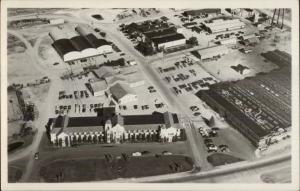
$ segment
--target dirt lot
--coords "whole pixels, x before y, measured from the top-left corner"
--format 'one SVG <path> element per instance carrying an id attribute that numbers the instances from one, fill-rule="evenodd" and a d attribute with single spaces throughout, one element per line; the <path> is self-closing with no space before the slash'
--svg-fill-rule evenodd
<path id="1" fill-rule="evenodd" d="M 7 51 L 8 55 L 16 53 L 21 53 L 25 52 L 26 48 L 24 43 L 19 40 L 14 36 L 12 35 L 8 35 L 7 42 Z"/>
<path id="2" fill-rule="evenodd" d="M 116 159 L 112 159 L 112 161 L 108 161 L 104 159 L 97 159 L 65 160 L 58 160 L 48 165 L 41 169 L 42 175 L 46 182 L 77 182 L 99 180 L 106 180 L 120 178 L 140 177 L 147 176 L 151 176 L 170 173 L 187 171 L 192 169 L 192 163 L 190 158 L 183 156 L 175 155 L 173 156 L 167 156 L 155 157 L 151 156 L 147 157 L 130 157 L 126 159 L 122 158 Z M 177 171 L 172 169 L 175 168 L 175 163 L 180 166 Z"/>
<path id="3" fill-rule="evenodd" d="M 22 83 L 24 84 L 30 82 L 35 79 L 40 79 L 44 76 L 40 72 L 33 67 L 33 62 L 29 56 L 25 51 L 24 53 L 12 54 L 8 55 L 8 82 L 9 84 L 16 83 Z"/>

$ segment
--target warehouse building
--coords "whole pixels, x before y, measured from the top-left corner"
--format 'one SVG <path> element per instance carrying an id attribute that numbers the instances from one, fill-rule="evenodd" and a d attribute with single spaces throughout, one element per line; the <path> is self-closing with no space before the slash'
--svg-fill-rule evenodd
<path id="1" fill-rule="evenodd" d="M 203 49 L 201 49 L 197 51 L 200 59 L 203 60 L 212 58 L 221 56 L 227 54 L 228 54 L 229 51 L 227 47 L 223 45 L 219 45 L 219 46 L 210 47 Z"/>
<path id="2" fill-rule="evenodd" d="M 100 96 L 104 95 L 106 90 L 107 90 L 108 87 L 106 82 L 103 80 L 99 80 L 94 82 L 89 83 L 90 86 L 89 89 L 93 95 L 94 96 Z"/>
<path id="3" fill-rule="evenodd" d="M 93 72 L 97 80 L 91 82 L 87 84 L 88 88 L 94 96 L 100 96 L 104 95 L 107 90 L 107 95 L 113 94 L 108 90 L 109 88 L 114 87 L 116 84 L 120 84 L 115 87 L 117 87 L 122 86 L 123 89 L 128 90 L 129 90 L 128 93 L 133 92 L 132 88 L 144 85 L 145 83 L 144 79 L 141 73 L 141 71 L 137 70 L 130 70 L 123 73 L 117 74 L 109 67 L 105 66 L 100 67 L 100 68 L 93 70 Z M 120 103 L 126 103 L 125 99 L 127 99 L 135 97 L 136 96 L 132 96 L 128 95 L 127 98 L 120 98 L 114 99 L 119 103 L 118 99 L 119 100 L 121 100 Z M 136 98 L 135 98 L 131 100 L 136 100 Z M 124 91 L 119 90 L 123 93 Z"/>
<path id="4" fill-rule="evenodd" d="M 230 19 L 226 20 L 222 19 L 215 19 L 217 20 L 212 20 L 212 22 L 204 22 L 202 23 L 205 29 L 210 33 L 215 33 L 228 31 L 233 30 L 241 29 L 245 28 L 246 24 L 238 19 Z"/>
<path id="5" fill-rule="evenodd" d="M 216 15 L 221 13 L 221 9 L 200 9 L 196 10 L 188 10 L 183 12 L 183 15 L 186 16 L 197 16 L 212 15 Z"/>
<path id="6" fill-rule="evenodd" d="M 176 33 L 176 34 L 168 36 L 160 37 L 151 39 L 154 43 L 157 49 L 162 49 L 162 48 L 166 49 L 177 46 L 181 46 L 186 44 L 186 40 L 184 36 L 185 35 L 179 34 L 181 33 Z"/>
<path id="7" fill-rule="evenodd" d="M 174 142 L 178 140 L 184 140 L 183 137 L 184 131 L 180 125 L 177 114 L 168 112 L 163 113 L 155 112 L 149 115 L 121 115 L 115 113 L 115 107 L 103 108 L 102 114 L 95 117 L 77 117 L 59 116 L 53 119 L 49 119 L 48 125 L 50 126 L 50 140 L 53 145 L 62 147 L 71 146 L 74 144 L 95 143 L 122 143 L 128 141 L 145 141 L 152 142 L 157 141 Z M 104 110 L 110 110 L 107 112 Z"/>
<path id="8" fill-rule="evenodd" d="M 133 102 L 138 100 L 138 97 L 132 88 L 126 84 L 124 83 L 117 83 L 113 85 L 109 88 L 109 90 L 108 95 L 113 98 L 114 101 L 121 105 L 128 103 Z"/>
<path id="9" fill-rule="evenodd" d="M 56 51 L 65 62 L 68 62 L 85 58 L 92 57 L 112 52 L 112 46 L 107 41 L 103 39 L 99 39 L 90 31 L 89 33 L 87 29 L 82 29 L 84 28 L 80 26 L 75 28 L 75 31 L 65 31 L 62 29 L 56 28 L 51 31 L 49 35 L 52 39 L 54 41 L 52 45 Z"/>
<path id="10" fill-rule="evenodd" d="M 263 74 L 236 82 L 229 82 L 212 85 L 209 90 L 204 90 L 197 92 L 197 96 L 208 104 L 213 109 L 219 113 L 223 117 L 235 128 L 251 141 L 252 144 L 261 149 L 266 148 L 272 143 L 279 141 L 290 135 L 291 121 L 291 73 L 290 66 L 283 66 L 282 68 L 272 71 L 267 74 Z"/>
<path id="11" fill-rule="evenodd" d="M 234 37 L 234 38 L 223 39 L 218 42 L 222 45 L 226 45 L 235 44 L 237 43 L 237 38 Z"/>

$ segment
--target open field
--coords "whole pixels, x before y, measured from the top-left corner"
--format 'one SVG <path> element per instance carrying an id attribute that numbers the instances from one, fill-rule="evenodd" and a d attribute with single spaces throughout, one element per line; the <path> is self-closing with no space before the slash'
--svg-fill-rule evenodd
<path id="1" fill-rule="evenodd" d="M 291 168 L 287 167 L 288 168 L 284 168 L 278 169 L 268 172 L 261 174 L 260 179 L 265 183 L 290 183 L 291 181 Z"/>
<path id="2" fill-rule="evenodd" d="M 7 51 L 8 55 L 15 53 L 23 53 L 26 49 L 25 44 L 18 39 L 14 36 L 12 35 L 8 35 L 7 38 Z"/>
<path id="3" fill-rule="evenodd" d="M 211 163 L 213 166 L 217 166 L 233 163 L 243 161 L 242 159 L 226 154 L 220 153 L 216 153 L 212 154 L 207 157 L 207 161 Z"/>
<path id="4" fill-rule="evenodd" d="M 8 82 L 9 84 L 16 83 L 27 84 L 25 83 L 31 82 L 35 79 L 39 79 L 43 77 L 43 74 L 42 74 L 37 70 L 33 66 L 33 62 L 29 56 L 25 51 L 24 53 L 12 54 L 8 55 Z"/>
<path id="5" fill-rule="evenodd" d="M 14 183 L 12 182 L 18 182 L 22 176 L 26 167 L 26 165 L 28 161 L 28 157 L 26 157 L 19 160 L 9 163 L 8 164 L 8 182 Z"/>
<path id="6" fill-rule="evenodd" d="M 192 169 L 192 163 L 190 158 L 183 156 L 176 155 L 172 156 L 165 156 L 155 157 L 151 156 L 147 157 L 130 157 L 126 159 L 122 158 L 113 159 L 109 161 L 102 159 L 93 158 L 89 159 L 65 160 L 61 159 L 53 162 L 41 168 L 40 174 L 46 182 L 77 182 L 99 180 L 107 180 L 119 178 L 140 177 L 147 176 L 151 176 L 170 173 L 187 171 Z M 175 171 L 176 163 L 179 166 Z"/>

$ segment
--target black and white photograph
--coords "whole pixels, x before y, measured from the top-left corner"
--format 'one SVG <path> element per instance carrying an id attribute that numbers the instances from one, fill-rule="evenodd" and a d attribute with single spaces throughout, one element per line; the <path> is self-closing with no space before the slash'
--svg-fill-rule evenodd
<path id="1" fill-rule="evenodd" d="M 110 190 L 110 185 L 105 188 L 100 184 L 113 184 L 125 189 L 128 183 L 142 186 L 139 190 L 172 189 L 201 190 L 202 185 L 211 185 L 214 190 L 239 190 L 235 185 L 244 184 L 246 191 L 248 185 L 272 186 L 280 190 L 298 190 L 299 141 L 299 51 L 299 19 L 298 1 L 286 1 L 286 6 L 255 7 L 248 1 L 241 1 L 239 8 L 221 3 L 220 8 L 197 4 L 176 6 L 171 3 L 161 7 L 156 3 L 144 6 L 140 3 L 117 7 L 94 5 L 75 7 L 54 5 L 42 7 L 33 4 L 22 6 L 6 4 L 1 11 L 1 46 L 1 72 L 1 154 L 1 180 L 6 183 L 2 190 L 48 190 L 61 189 L 65 185 L 87 185 L 82 188 L 75 186 L 71 190 Z M 231 188 L 224 188 L 223 184 L 230 184 Z M 90 189 L 89 184 L 97 185 Z"/>

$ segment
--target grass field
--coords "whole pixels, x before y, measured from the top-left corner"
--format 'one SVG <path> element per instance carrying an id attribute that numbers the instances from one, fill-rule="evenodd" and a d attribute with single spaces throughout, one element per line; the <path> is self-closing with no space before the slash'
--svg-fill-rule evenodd
<path id="1" fill-rule="evenodd" d="M 15 53 L 21 53 L 25 51 L 26 49 L 25 44 L 19 40 L 14 36 L 10 35 L 8 35 L 7 42 L 7 52 L 8 54 Z"/>
<path id="2" fill-rule="evenodd" d="M 214 153 L 207 157 L 207 161 L 213 165 L 213 166 L 217 166 L 233 163 L 242 161 L 244 160 L 227 154 L 219 153 Z"/>
<path id="3" fill-rule="evenodd" d="M 21 178 L 24 171 L 26 167 L 26 165 L 28 161 L 28 157 L 26 157 L 19 160 L 9 163 L 8 164 L 8 181 L 9 183 L 18 182 L 20 178 Z"/>
<path id="4" fill-rule="evenodd" d="M 291 181 L 291 168 L 284 168 L 276 170 L 267 173 L 263 173 L 261 176 L 261 180 L 266 183 L 290 183 Z"/>
<path id="5" fill-rule="evenodd" d="M 69 160 L 59 160 L 51 163 L 43 168 L 42 167 L 40 172 L 46 182 L 77 182 L 99 180 L 106 180 L 120 178 L 140 177 L 147 176 L 151 176 L 163 174 L 187 171 L 192 169 L 192 163 L 190 158 L 184 156 L 174 155 L 175 156 L 147 157 L 130 157 L 126 160 L 122 158 L 116 160 L 116 158 L 109 162 L 107 160 L 94 158 L 95 159 Z M 178 166 L 177 170 L 175 170 L 176 163 Z"/>

